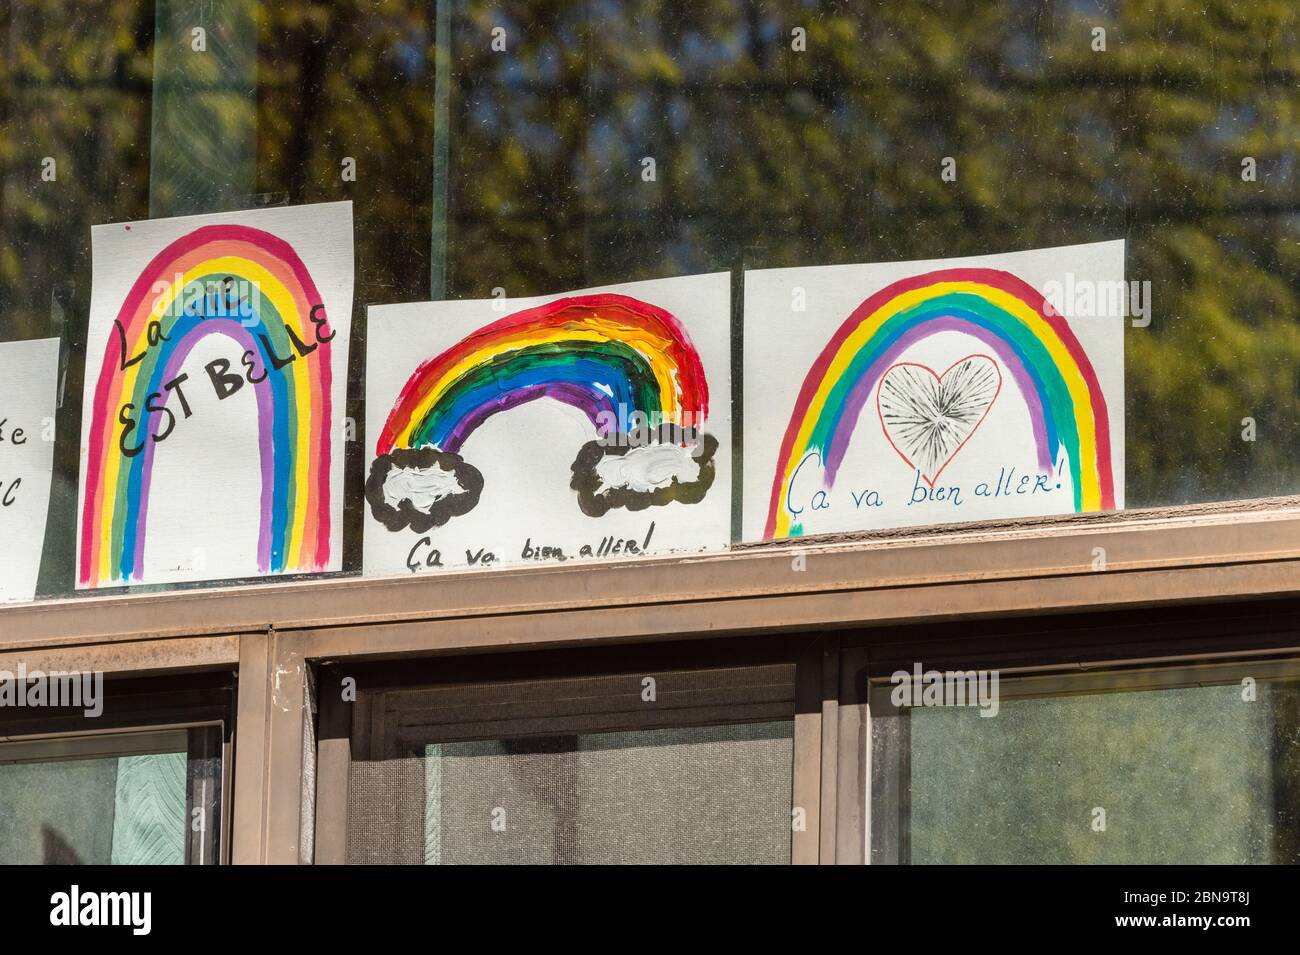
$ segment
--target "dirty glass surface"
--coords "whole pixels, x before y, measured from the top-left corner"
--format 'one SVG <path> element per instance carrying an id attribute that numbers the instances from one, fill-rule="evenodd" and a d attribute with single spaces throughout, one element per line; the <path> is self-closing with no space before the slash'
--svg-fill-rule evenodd
<path id="1" fill-rule="evenodd" d="M 0 864 L 184 864 L 187 828 L 186 789 L 187 753 L 183 750 L 143 754 L 6 762 L 0 749 Z"/>
<path id="2" fill-rule="evenodd" d="M 1300 681 L 1254 679 L 1249 666 L 1216 675 L 1212 667 L 1182 685 L 1138 690 L 1106 689 L 1106 674 L 1068 680 L 1051 695 L 1017 690 L 1017 680 L 1000 680 L 1000 705 L 986 717 L 978 707 L 925 706 L 896 711 L 886 705 L 891 686 L 873 697 L 873 863 L 1094 864 L 1235 864 L 1296 863 L 1300 856 Z"/>

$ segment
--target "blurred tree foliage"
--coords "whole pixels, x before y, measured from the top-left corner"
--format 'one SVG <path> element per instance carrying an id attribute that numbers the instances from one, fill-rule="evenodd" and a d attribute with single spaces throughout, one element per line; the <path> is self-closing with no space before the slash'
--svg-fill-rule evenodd
<path id="1" fill-rule="evenodd" d="M 1127 334 L 1128 501 L 1135 506 L 1300 491 L 1300 266 L 1300 9 L 1292 2 L 991 3 L 951 2 L 808 3 L 734 0 L 549 3 L 458 3 L 453 47 L 451 288 L 456 295 L 485 295 L 498 284 L 515 294 L 694 271 L 957 256 L 1124 237 L 1129 243 L 1128 277 L 1152 283 L 1153 323 Z M 506 28 L 508 53 L 491 50 L 492 27 Z M 940 181 L 942 158 L 957 161 L 956 183 Z M 641 180 L 642 158 L 655 158 L 656 182 Z M 1257 181 L 1242 181 L 1242 158 L 1255 159 Z M 1258 441 L 1241 440 L 1246 417 L 1256 420 Z M 1105 28 L 1105 51 L 1094 50 L 1094 27 Z M 806 31 L 806 52 L 795 52 L 796 27 Z"/>
<path id="2" fill-rule="evenodd" d="M 61 386 L 50 510 L 38 594 L 66 594 L 73 590 L 80 418 L 87 311 L 90 297 L 90 226 L 96 223 L 148 217 L 150 112 L 154 12 L 151 4 L 135 0 L 103 0 L 92 5 L 79 0 L 12 0 L 0 6 L 0 341 L 47 337 L 63 338 Z"/>
<path id="3" fill-rule="evenodd" d="M 1064 0 L 818 2 L 799 0 L 454 0 L 440 11 L 433 0 L 222 0 L 256 10 L 255 154 L 256 182 L 218 207 L 351 198 L 355 204 L 358 282 L 352 395 L 361 396 L 365 304 L 429 297 L 431 272 L 446 274 L 446 296 L 522 295 L 696 271 L 942 257 L 1126 238 L 1128 278 L 1151 282 L 1153 323 L 1126 334 L 1128 505 L 1153 505 L 1300 492 L 1300 8 L 1291 0 Z M 79 394 L 92 223 L 147 216 L 151 149 L 159 149 L 153 81 L 178 57 L 199 56 L 173 36 L 155 44 L 155 0 L 10 0 L 0 11 L 0 339 L 66 332 L 72 348 L 67 394 Z M 247 104 L 229 96 L 195 99 L 212 136 L 240 135 Z M 59 469 L 75 476 L 78 401 L 60 416 Z M 219 178 L 231 150 L 190 148 L 194 182 Z M 58 160 L 58 182 L 40 180 L 44 156 Z M 940 181 L 943 157 L 957 160 L 957 181 Z M 1243 418 L 1256 421 L 1257 441 L 1242 441 Z M 1256 181 L 1242 180 L 1243 158 L 1255 159 Z M 435 89 L 440 51 L 450 83 Z M 655 181 L 642 179 L 644 158 L 655 159 Z M 356 181 L 343 178 L 344 159 L 355 159 Z M 441 101 L 450 121 L 434 123 Z"/>

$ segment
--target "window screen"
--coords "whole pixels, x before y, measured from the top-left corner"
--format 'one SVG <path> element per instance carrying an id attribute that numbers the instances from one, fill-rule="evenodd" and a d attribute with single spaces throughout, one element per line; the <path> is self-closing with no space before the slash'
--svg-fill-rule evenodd
<path id="1" fill-rule="evenodd" d="M 791 859 L 794 734 L 793 664 L 661 673 L 479 683 L 363 693 L 353 711 L 347 843 L 351 862 L 500 863 L 788 863 Z"/>

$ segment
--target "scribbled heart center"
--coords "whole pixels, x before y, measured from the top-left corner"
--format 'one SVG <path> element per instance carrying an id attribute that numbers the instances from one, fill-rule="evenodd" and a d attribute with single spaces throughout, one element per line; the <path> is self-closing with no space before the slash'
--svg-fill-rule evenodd
<path id="1" fill-rule="evenodd" d="M 922 479 L 932 487 L 942 471 L 969 439 L 988 413 L 1001 388 L 1002 376 L 997 363 L 988 356 L 976 354 L 960 359 L 941 374 L 924 365 L 902 361 L 890 367 L 883 377 L 877 395 L 878 410 L 886 438 L 908 465 L 920 471 Z"/>

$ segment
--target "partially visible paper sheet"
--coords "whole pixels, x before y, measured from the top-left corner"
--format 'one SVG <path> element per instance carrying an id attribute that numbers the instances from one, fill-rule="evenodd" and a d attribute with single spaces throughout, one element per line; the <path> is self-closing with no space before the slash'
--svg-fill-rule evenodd
<path id="1" fill-rule="evenodd" d="M 59 339 L 0 343 L 0 602 L 27 601 L 34 599 L 45 534 L 52 476 L 54 440 L 54 420 L 59 350 Z"/>

